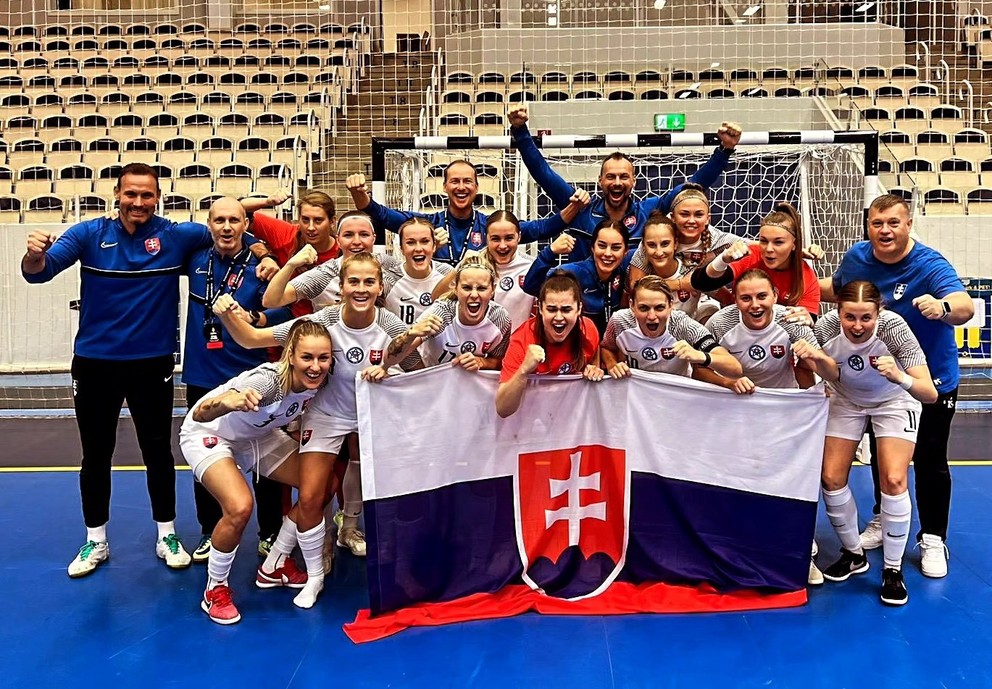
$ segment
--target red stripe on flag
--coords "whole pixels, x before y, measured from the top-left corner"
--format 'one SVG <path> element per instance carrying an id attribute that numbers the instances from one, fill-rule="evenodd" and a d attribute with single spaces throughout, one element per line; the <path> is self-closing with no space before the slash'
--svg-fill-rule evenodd
<path id="1" fill-rule="evenodd" d="M 437 626 L 459 622 L 510 617 L 529 612 L 557 615 L 613 615 L 643 613 L 674 613 L 723 612 L 798 607 L 808 602 L 806 590 L 775 594 L 762 594 L 752 590 L 721 593 L 706 584 L 694 587 L 655 583 L 635 584 L 615 582 L 599 596 L 577 601 L 568 601 L 543 595 L 523 585 L 508 586 L 493 594 L 482 592 L 451 601 L 418 604 L 372 618 L 368 609 L 360 610 L 354 622 L 344 625 L 344 632 L 356 644 L 382 639 L 412 627 Z"/>

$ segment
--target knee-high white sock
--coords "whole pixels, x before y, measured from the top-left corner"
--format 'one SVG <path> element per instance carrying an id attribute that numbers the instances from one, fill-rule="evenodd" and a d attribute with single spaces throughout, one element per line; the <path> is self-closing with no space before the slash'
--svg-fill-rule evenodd
<path id="1" fill-rule="evenodd" d="M 237 546 L 230 552 L 219 551 L 212 546 L 209 552 L 207 568 L 208 574 L 207 590 L 211 589 L 219 585 L 226 585 L 231 571 L 237 550 Z"/>
<path id="2" fill-rule="evenodd" d="M 344 527 L 349 528 L 356 528 L 358 524 L 358 517 L 362 511 L 363 500 L 361 478 L 361 465 L 359 460 L 353 457 L 349 460 L 343 481 L 342 488 L 344 500 L 343 510 L 344 514 Z"/>
<path id="3" fill-rule="evenodd" d="M 827 515 L 837 534 L 843 548 L 849 551 L 859 554 L 863 553 L 858 528 L 857 507 L 848 484 L 835 491 L 822 490 Z"/>
<path id="4" fill-rule="evenodd" d="M 898 495 L 881 494 L 881 518 L 883 554 L 884 563 L 887 568 L 901 569 L 901 564 L 907 543 L 911 518 L 912 504 L 907 490 Z"/>
<path id="5" fill-rule="evenodd" d="M 286 516 L 268 555 L 263 564 L 263 570 L 267 572 L 271 572 L 279 568 L 297 545 L 297 525 L 287 516 Z"/>
<path id="6" fill-rule="evenodd" d="M 324 575 L 323 566 L 323 545 L 326 529 L 324 519 L 316 527 L 304 532 L 297 531 L 297 539 L 306 565 L 308 578 L 307 584 L 294 599 L 294 604 L 302 608 L 308 608 L 312 607 L 323 588 Z"/>

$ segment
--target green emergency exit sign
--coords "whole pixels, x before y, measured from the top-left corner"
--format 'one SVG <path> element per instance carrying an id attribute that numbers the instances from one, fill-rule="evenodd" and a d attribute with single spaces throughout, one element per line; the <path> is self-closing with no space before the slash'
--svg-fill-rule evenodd
<path id="1" fill-rule="evenodd" d="M 684 131 L 686 122 L 686 118 L 685 114 L 677 113 L 670 113 L 666 114 L 654 114 L 654 128 L 656 132 L 669 131 Z"/>

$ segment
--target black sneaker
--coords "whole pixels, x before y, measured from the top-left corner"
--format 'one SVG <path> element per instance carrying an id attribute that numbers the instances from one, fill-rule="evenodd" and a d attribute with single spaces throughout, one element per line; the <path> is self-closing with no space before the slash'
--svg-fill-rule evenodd
<path id="1" fill-rule="evenodd" d="M 835 582 L 840 582 L 845 581 L 853 574 L 860 574 L 869 570 L 869 563 L 864 553 L 857 554 L 843 548 L 841 548 L 841 555 L 840 559 L 822 571 L 825 579 Z"/>
<path id="2" fill-rule="evenodd" d="M 908 600 L 908 594 L 901 571 L 896 569 L 887 567 L 883 569 L 881 592 L 880 597 L 882 602 L 889 605 L 897 606 L 906 604 Z"/>

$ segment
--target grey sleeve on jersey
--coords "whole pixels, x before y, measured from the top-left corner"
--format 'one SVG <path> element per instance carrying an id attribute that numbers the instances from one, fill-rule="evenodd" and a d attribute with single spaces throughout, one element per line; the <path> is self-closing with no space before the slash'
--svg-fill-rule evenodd
<path id="1" fill-rule="evenodd" d="M 711 332 L 718 342 L 740 321 L 740 315 L 736 306 L 729 306 L 720 310 L 710 318 L 705 327 Z"/>
<path id="2" fill-rule="evenodd" d="M 613 314 L 608 322 L 607 327 L 602 340 L 601 346 L 612 351 L 618 350 L 617 338 L 618 322 L 617 314 Z"/>
<path id="3" fill-rule="evenodd" d="M 339 264 L 335 261 L 329 261 L 311 269 L 292 279 L 289 284 L 296 290 L 297 297 L 301 299 L 312 299 L 320 295 L 333 279 L 337 279 L 339 271 Z"/>
<path id="4" fill-rule="evenodd" d="M 508 312 L 503 308 L 496 304 L 497 308 L 492 309 L 489 315 L 490 320 L 498 327 L 502 336 L 501 340 L 487 355 L 498 358 L 502 358 L 506 353 L 509 343 L 512 328 L 510 318 Z"/>
<path id="5" fill-rule="evenodd" d="M 395 338 L 406 331 L 406 325 L 394 314 L 384 309 L 378 309 L 378 324 L 391 338 Z M 413 352 L 400 362 L 399 365 L 404 371 L 412 371 L 423 366 L 423 362 L 418 351 L 414 348 Z"/>
<path id="6" fill-rule="evenodd" d="M 451 265 L 446 263 L 438 262 L 434 262 L 434 268 L 439 274 L 443 275 L 447 275 L 453 272 L 456 269 Z"/>
<path id="7" fill-rule="evenodd" d="M 242 392 L 249 388 L 254 389 L 262 396 L 261 407 L 282 399 L 282 393 L 278 373 L 268 366 L 258 368 L 237 381 L 233 389 Z"/>
<path id="8" fill-rule="evenodd" d="M 821 347 L 812 328 L 807 325 L 786 322 L 784 319 L 778 322 L 786 331 L 790 338 L 790 342 L 793 344 L 800 340 L 804 340 L 818 349 L 822 348 Z"/>
<path id="9" fill-rule="evenodd" d="M 683 340 L 699 351 L 707 352 L 718 346 L 716 337 L 702 325 L 681 311 L 673 311 L 670 317 L 669 331 L 676 340 Z"/>
<path id="10" fill-rule="evenodd" d="M 440 334 L 453 323 L 455 316 L 455 308 L 456 302 L 448 299 L 441 299 L 431 304 L 418 319 L 418 322 L 423 320 L 427 315 L 432 314 L 437 316 L 442 322 L 441 330 L 435 335 L 429 336 L 423 339 L 432 339 Z"/>
<path id="11" fill-rule="evenodd" d="M 644 247 L 639 243 L 632 257 L 629 267 L 645 271 L 647 266 L 647 262 L 643 248 Z"/>
<path id="12" fill-rule="evenodd" d="M 337 322 L 337 318 L 333 316 L 339 312 L 340 307 L 326 307 L 312 314 L 300 317 L 315 321 L 328 329 Z M 284 345 L 292 327 L 299 318 L 277 325 L 272 328 L 272 336 L 280 345 Z"/>
<path id="13" fill-rule="evenodd" d="M 841 334 L 841 330 L 838 312 L 835 310 L 829 312 L 817 320 L 815 327 L 815 334 L 821 347 Z"/>
<path id="14" fill-rule="evenodd" d="M 905 320 L 893 312 L 883 311 L 879 321 L 879 328 L 878 337 L 889 349 L 895 359 L 904 370 L 917 366 L 927 365 L 926 357 L 916 337 Z"/>

